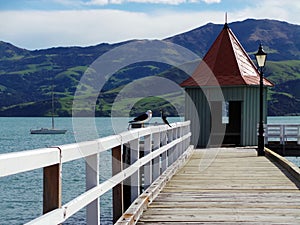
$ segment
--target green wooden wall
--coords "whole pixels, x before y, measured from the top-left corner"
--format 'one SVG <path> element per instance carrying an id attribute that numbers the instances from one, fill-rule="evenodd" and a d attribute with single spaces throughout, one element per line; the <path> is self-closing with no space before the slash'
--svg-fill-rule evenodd
<path id="1" fill-rule="evenodd" d="M 216 133 L 216 129 L 219 129 L 219 133 L 224 133 L 224 127 L 213 125 L 214 121 L 211 121 L 211 118 L 215 118 L 216 115 L 210 116 L 215 112 L 211 113 L 210 107 L 212 102 L 217 101 L 241 101 L 241 138 L 240 142 L 242 146 L 250 146 L 257 145 L 257 126 L 259 119 L 259 86 L 233 86 L 231 87 L 221 87 L 223 88 L 215 87 L 193 88 L 186 88 L 185 115 L 185 120 L 191 120 L 191 126 L 192 136 L 191 140 L 192 144 L 198 147 L 207 147 L 210 143 L 210 136 L 212 128 Z M 264 88 L 264 122 L 267 122 L 266 112 L 267 100 L 267 88 Z"/>

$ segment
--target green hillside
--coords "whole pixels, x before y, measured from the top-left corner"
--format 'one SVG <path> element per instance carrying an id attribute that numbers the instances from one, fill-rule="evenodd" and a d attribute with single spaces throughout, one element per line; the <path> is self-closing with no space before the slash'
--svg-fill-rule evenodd
<path id="1" fill-rule="evenodd" d="M 50 116 L 51 104 L 51 92 L 53 86 L 55 97 L 55 112 L 57 116 L 71 116 L 74 96 L 84 72 L 95 76 L 94 71 L 89 66 L 100 56 L 117 47 L 132 42 L 127 42 L 112 44 L 105 43 L 88 47 L 61 47 L 31 51 L 19 48 L 11 44 L 0 41 L 0 116 Z M 89 115 L 94 106 L 96 111 L 92 112 L 97 116 L 110 116 L 112 112 L 117 115 L 132 115 L 152 109 L 157 117 L 160 108 L 166 108 L 170 115 L 183 114 L 184 98 L 183 94 L 177 90 L 165 93 L 163 87 L 153 84 L 154 93 L 146 93 L 152 77 L 164 78 L 178 84 L 187 78 L 187 74 L 166 64 L 146 61 L 129 65 L 117 71 L 106 82 L 100 93 L 97 92 L 96 101 L 91 103 L 94 91 L 92 83 L 80 87 L 83 93 L 81 105 L 77 106 Z M 273 20 L 246 20 L 241 22 L 236 22 L 229 25 L 241 43 L 252 58 L 254 53 L 257 49 L 259 42 L 263 42 L 268 54 L 268 59 L 265 74 L 275 85 L 268 93 L 268 115 L 300 115 L 300 26 Z M 211 23 L 193 30 L 164 40 L 183 46 L 203 57 L 220 31 L 223 25 L 216 25 Z M 131 96 L 124 96 L 121 101 L 116 102 L 124 90 L 139 79 L 143 79 L 143 83 L 133 88 L 137 92 Z M 140 98 L 136 93 L 143 93 L 146 97 Z M 114 60 L 123 61 L 122 57 Z"/>
<path id="2" fill-rule="evenodd" d="M 271 62 L 267 62 L 267 67 L 265 73 L 267 78 L 271 80 L 275 85 L 274 87 L 269 90 L 268 103 L 268 115 L 300 115 L 300 60 L 289 60 L 291 61 Z"/>

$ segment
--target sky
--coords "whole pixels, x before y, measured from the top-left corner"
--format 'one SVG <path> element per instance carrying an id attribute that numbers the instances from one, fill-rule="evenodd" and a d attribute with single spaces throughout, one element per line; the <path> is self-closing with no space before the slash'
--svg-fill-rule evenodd
<path id="1" fill-rule="evenodd" d="M 274 19 L 300 25 L 300 0 L 260 0 L 0 0 L 0 41 L 8 42 L 18 47 L 31 50 L 48 48 L 62 46 L 87 46 L 96 45 L 102 43 L 115 43 L 133 39 L 162 39 L 182 33 L 204 25 L 211 22 L 217 24 L 224 24 L 225 20 L 225 12 L 228 12 L 228 23 L 238 21 L 242 21 L 249 18 L 260 19 Z"/>

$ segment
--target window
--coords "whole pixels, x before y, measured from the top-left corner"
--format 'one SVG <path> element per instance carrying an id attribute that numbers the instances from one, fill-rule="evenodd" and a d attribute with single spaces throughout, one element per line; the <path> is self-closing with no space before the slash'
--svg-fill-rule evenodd
<path id="1" fill-rule="evenodd" d="M 222 104 L 222 124 L 229 124 L 229 102 L 227 101 L 223 101 Z"/>

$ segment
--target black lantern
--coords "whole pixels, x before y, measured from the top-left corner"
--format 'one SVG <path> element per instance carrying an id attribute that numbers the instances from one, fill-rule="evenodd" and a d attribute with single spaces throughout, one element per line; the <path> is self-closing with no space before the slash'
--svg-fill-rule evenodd
<path id="1" fill-rule="evenodd" d="M 267 55 L 264 51 L 261 44 L 260 43 L 258 51 L 255 55 L 255 56 L 258 66 L 260 77 L 260 97 L 259 101 L 260 105 L 259 110 L 260 110 L 259 115 L 259 119 L 258 138 L 258 156 L 264 156 L 264 133 L 263 110 L 264 109 L 263 98 L 264 93 L 263 86 L 263 69 L 265 65 Z"/>
<path id="2" fill-rule="evenodd" d="M 264 67 L 265 65 L 267 54 L 268 53 L 265 53 L 263 49 L 261 44 L 260 43 L 258 51 L 255 55 L 258 66 L 260 68 Z"/>

